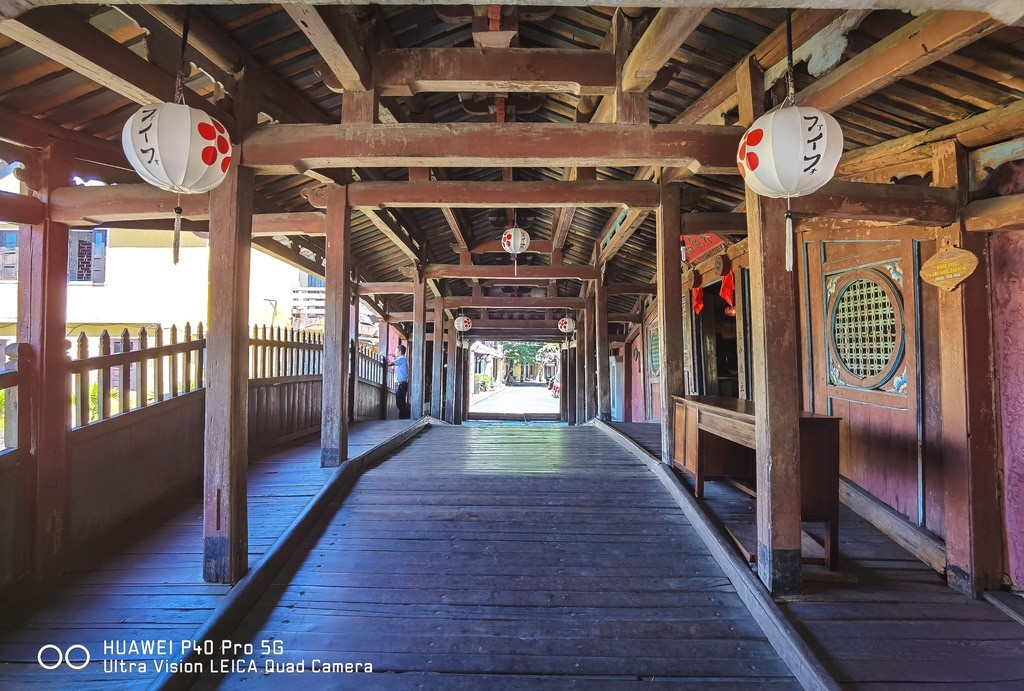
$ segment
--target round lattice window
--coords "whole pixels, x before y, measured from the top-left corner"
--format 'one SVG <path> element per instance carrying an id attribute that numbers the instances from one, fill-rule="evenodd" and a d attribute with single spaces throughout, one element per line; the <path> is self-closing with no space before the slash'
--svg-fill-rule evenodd
<path id="1" fill-rule="evenodd" d="M 830 348 L 834 367 L 833 378 L 844 384 L 870 388 L 879 387 L 891 378 L 899 362 L 903 350 L 904 328 L 901 298 L 895 287 L 882 273 L 869 270 L 859 270 L 846 275 L 836 285 L 830 308 Z"/>

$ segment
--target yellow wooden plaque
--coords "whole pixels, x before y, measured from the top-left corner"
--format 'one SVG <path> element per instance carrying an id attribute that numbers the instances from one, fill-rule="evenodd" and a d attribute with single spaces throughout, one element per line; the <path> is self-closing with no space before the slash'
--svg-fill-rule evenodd
<path id="1" fill-rule="evenodd" d="M 920 271 L 920 276 L 923 281 L 949 292 L 954 289 L 971 275 L 977 268 L 979 261 L 976 255 L 967 250 L 950 245 L 941 249 L 925 262 Z"/>

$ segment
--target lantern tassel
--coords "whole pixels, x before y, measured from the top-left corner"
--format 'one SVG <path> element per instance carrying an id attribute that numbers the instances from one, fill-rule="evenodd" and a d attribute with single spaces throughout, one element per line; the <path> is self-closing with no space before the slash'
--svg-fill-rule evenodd
<path id="1" fill-rule="evenodd" d="M 514 276 L 515 276 L 519 275 L 517 270 L 518 269 L 517 260 L 518 255 L 517 254 L 513 254 L 514 270 Z"/>
<path id="2" fill-rule="evenodd" d="M 785 248 L 785 267 L 788 272 L 792 272 L 794 263 L 794 233 L 793 218 L 790 206 L 790 201 L 787 197 L 786 227 Z"/>
<path id="3" fill-rule="evenodd" d="M 173 264 L 177 265 L 179 261 L 180 247 L 180 241 L 182 217 L 182 208 L 177 205 L 174 209 L 173 239 L 172 241 L 172 260 Z"/>

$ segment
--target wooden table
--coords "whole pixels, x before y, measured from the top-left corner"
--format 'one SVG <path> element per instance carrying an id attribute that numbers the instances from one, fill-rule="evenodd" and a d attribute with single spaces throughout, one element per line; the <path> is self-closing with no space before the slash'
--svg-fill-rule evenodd
<path id="1" fill-rule="evenodd" d="M 752 402 L 741 399 L 705 396 L 673 397 L 675 414 L 673 465 L 694 477 L 694 495 L 702 499 L 704 481 L 708 479 L 743 478 L 755 479 L 755 451 L 756 445 L 754 407 Z M 825 562 L 835 569 L 838 546 L 839 474 L 839 417 L 800 412 L 801 483 L 801 520 L 826 523 Z"/>

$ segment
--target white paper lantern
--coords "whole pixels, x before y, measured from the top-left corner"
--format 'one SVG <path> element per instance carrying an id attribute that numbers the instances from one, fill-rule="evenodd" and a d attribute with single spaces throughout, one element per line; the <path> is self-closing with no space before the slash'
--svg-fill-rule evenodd
<path id="1" fill-rule="evenodd" d="M 122 145 L 129 162 L 138 174 L 148 183 L 165 190 L 186 194 L 205 192 L 215 188 L 223 181 L 231 161 L 232 149 L 228 135 L 222 124 L 202 111 L 182 104 L 166 103 L 142 107 L 126 122 L 122 132 Z"/>
<path id="2" fill-rule="evenodd" d="M 465 316 L 460 316 L 455 319 L 454 323 L 455 329 L 459 332 L 465 332 L 469 330 L 472 326 L 472 322 L 470 318 Z"/>
<path id="3" fill-rule="evenodd" d="M 558 328 L 561 332 L 566 334 L 574 332 L 576 329 L 576 321 L 568 317 L 564 317 L 558 321 Z"/>
<path id="4" fill-rule="evenodd" d="M 774 198 L 790 198 L 814 193 L 832 179 L 839 164 L 843 150 L 843 137 L 841 129 L 834 117 L 815 108 L 788 106 L 771 111 L 755 121 L 742 138 L 737 155 L 737 164 L 747 186 L 759 195 Z"/>
<path id="5" fill-rule="evenodd" d="M 512 227 L 505 230 L 501 239 L 501 244 L 504 250 L 510 254 L 515 255 L 527 251 L 530 243 L 530 236 L 526 231 L 518 227 Z"/>

